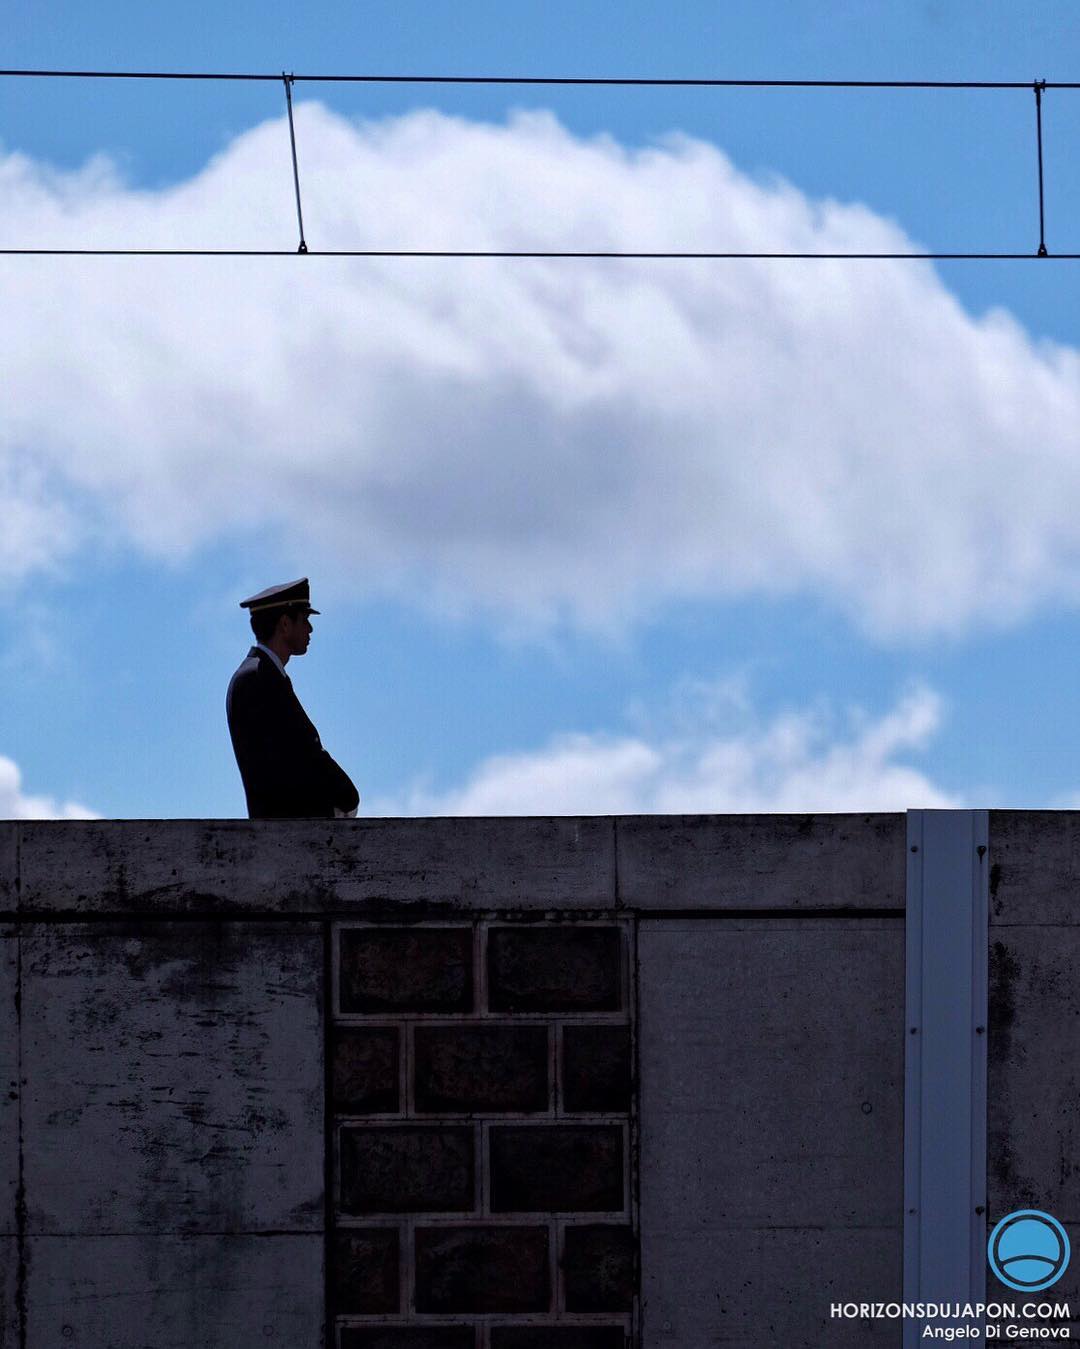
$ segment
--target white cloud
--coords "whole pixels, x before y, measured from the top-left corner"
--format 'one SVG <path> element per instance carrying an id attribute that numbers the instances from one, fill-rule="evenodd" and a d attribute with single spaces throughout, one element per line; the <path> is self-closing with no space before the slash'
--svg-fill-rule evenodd
<path id="1" fill-rule="evenodd" d="M 96 813 L 79 803 L 68 801 L 61 803 L 49 796 L 28 794 L 23 791 L 21 772 L 16 763 L 6 756 L 0 755 L 0 819 L 14 820 L 65 819 L 90 819 L 99 818 Z"/>
<path id="2" fill-rule="evenodd" d="M 669 736 L 564 734 L 537 751 L 493 756 L 480 763 L 462 786 L 439 794 L 418 786 L 400 799 L 375 801 L 365 815 L 551 815 L 654 813 L 771 813 L 897 811 L 913 808 L 951 808 L 964 804 L 904 760 L 926 746 L 943 721 L 941 699 L 931 690 L 918 687 L 877 720 L 852 711 L 843 726 L 826 705 L 782 714 L 761 723 L 744 704 L 740 713 L 750 729 L 721 731 L 708 714 L 694 729 L 691 716 L 680 716 L 677 731 Z"/>
<path id="3" fill-rule="evenodd" d="M 9 496 L 0 574 L 10 581 L 83 547 L 116 542 L 167 558 L 249 529 L 268 532 L 283 560 L 347 590 L 366 585 L 453 609 L 489 608 L 511 623 L 542 624 L 557 616 L 611 628 L 673 598 L 795 593 L 824 600 L 881 637 L 1008 622 L 1040 603 L 1076 600 L 1080 581 L 1080 358 L 1074 350 L 1032 341 L 1005 312 L 970 318 L 925 263 L 42 259 L 0 259 L 6 318 L 0 330 L 0 481 Z M 900 229 L 862 206 L 810 200 L 790 185 L 747 178 L 717 148 L 682 136 L 634 153 L 607 139 L 579 140 L 542 113 L 488 126 L 425 111 L 358 127 L 312 103 L 297 110 L 307 233 L 312 247 L 904 250 L 912 245 Z M 295 236 L 286 127 L 277 120 L 240 136 L 195 179 L 157 192 L 129 188 L 104 159 L 66 175 L 13 153 L 0 158 L 0 239 L 9 244 L 291 246 Z"/>

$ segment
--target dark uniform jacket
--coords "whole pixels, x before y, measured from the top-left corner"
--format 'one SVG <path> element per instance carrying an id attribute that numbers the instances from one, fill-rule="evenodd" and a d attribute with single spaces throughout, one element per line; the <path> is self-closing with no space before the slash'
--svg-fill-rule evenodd
<path id="1" fill-rule="evenodd" d="M 249 818 L 333 817 L 335 808 L 347 812 L 357 808 L 360 794 L 348 776 L 323 748 L 317 731 L 303 710 L 290 681 L 265 652 L 254 646 L 230 680 L 226 703 L 229 730 L 245 790 Z"/>

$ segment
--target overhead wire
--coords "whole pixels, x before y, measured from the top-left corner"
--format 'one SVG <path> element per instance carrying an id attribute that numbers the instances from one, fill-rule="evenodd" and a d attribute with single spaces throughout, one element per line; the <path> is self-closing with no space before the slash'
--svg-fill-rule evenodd
<path id="1" fill-rule="evenodd" d="M 761 79 L 742 78 L 674 77 L 472 75 L 292 73 L 289 78 L 294 82 L 351 83 L 410 83 L 476 85 L 633 86 L 670 87 L 921 89 L 1015 90 L 1032 88 L 1032 81 Z M 237 81 L 281 81 L 281 72 L 214 72 L 0 69 L 0 77 Z M 1080 82 L 1038 81 L 1043 89 L 1080 89 Z"/>
<path id="2" fill-rule="evenodd" d="M 1045 240 L 1042 97 L 1046 90 L 1080 90 L 1080 82 L 1026 81 L 766 79 L 675 77 L 364 74 L 298 74 L 292 73 L 0 69 L 0 78 L 283 82 L 286 97 L 299 237 L 297 249 L 97 247 L 0 247 L 0 256 L 265 257 L 507 259 L 738 260 L 824 260 L 1022 261 L 1032 259 L 1079 260 L 1080 253 L 1048 253 Z M 307 244 L 304 231 L 291 87 L 299 83 L 562 86 L 939 90 L 1034 90 L 1036 107 L 1039 243 L 1035 252 L 979 251 L 873 251 L 849 252 L 640 250 L 358 249 L 313 249 Z"/>
<path id="3" fill-rule="evenodd" d="M 1080 253 L 993 252 L 837 252 L 639 251 L 504 250 L 372 249 L 317 249 L 305 245 L 303 249 L 185 248 L 86 248 L 52 247 L 38 248 L 0 247 L 0 255 L 31 256 L 252 257 L 294 257 L 301 253 L 306 257 L 345 258 L 493 259 L 670 260 L 822 260 L 908 261 L 919 260 L 970 261 L 1080 260 Z"/>

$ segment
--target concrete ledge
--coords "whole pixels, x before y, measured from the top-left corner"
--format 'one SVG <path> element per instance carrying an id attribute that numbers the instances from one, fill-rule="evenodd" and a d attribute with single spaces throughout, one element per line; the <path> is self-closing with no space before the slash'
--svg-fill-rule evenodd
<path id="1" fill-rule="evenodd" d="M 990 900 L 990 926 L 1041 924 L 1080 925 L 1080 811 L 989 811 Z"/>
<path id="2" fill-rule="evenodd" d="M 159 915 L 262 912 L 311 915 L 401 909 L 611 910 L 778 909 L 806 910 L 902 908 L 904 903 L 905 816 L 886 814 L 367 819 L 352 821 L 240 821 L 200 820 L 0 822 L 0 913 Z M 1080 923 L 1080 811 L 991 811 L 991 924 Z"/>
<path id="3" fill-rule="evenodd" d="M 780 908 L 801 910 L 903 908 L 905 900 L 905 815 L 898 813 L 859 815 L 632 816 L 616 818 L 620 904 L 628 908 L 655 909 L 735 908 L 740 909 Z"/>
<path id="4" fill-rule="evenodd" d="M 613 830 L 610 818 L 384 819 L 337 821 L 83 821 L 32 823 L 20 825 L 20 909 L 40 912 L 157 914 L 262 911 L 315 915 L 330 910 L 438 906 L 469 909 L 612 908 L 615 900 Z"/>
<path id="5" fill-rule="evenodd" d="M 203 913 L 368 914 L 459 910 L 770 909 L 808 910 L 902 908 L 904 901 L 904 815 L 436 818 L 341 821 L 65 821 L 21 823 L 0 836 L 0 894 L 7 912 L 160 916 Z"/>

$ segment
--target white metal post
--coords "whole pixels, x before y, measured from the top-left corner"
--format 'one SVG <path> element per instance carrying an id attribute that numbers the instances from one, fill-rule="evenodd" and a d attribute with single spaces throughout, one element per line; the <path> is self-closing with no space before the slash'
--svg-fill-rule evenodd
<path id="1" fill-rule="evenodd" d="M 988 910 L 988 812 L 977 810 L 909 810 L 907 838 L 904 1204 L 904 1302 L 978 1303 L 986 1299 L 986 1138 Z M 919 1345 L 927 1321 L 905 1320 L 904 1349 Z"/>

